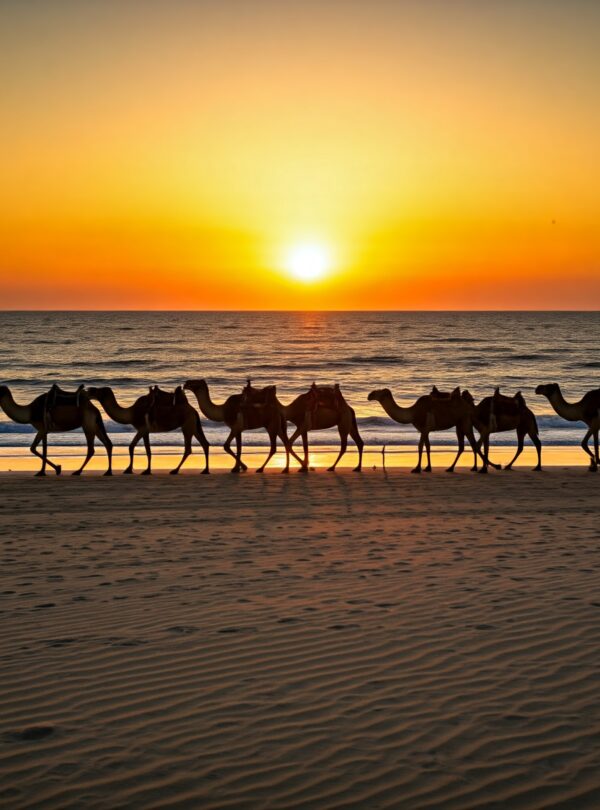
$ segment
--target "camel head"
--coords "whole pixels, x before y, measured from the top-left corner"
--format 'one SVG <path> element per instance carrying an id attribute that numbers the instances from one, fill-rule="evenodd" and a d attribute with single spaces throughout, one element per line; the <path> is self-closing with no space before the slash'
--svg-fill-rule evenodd
<path id="1" fill-rule="evenodd" d="M 201 392 L 208 393 L 208 385 L 205 379 L 188 379 L 184 384 L 182 389 L 187 390 L 197 393 Z"/>
<path id="2" fill-rule="evenodd" d="M 368 397 L 368 401 L 377 401 L 381 402 L 385 399 L 391 397 L 391 392 L 389 388 L 385 388 L 383 389 L 375 390 L 369 393 Z"/>
<path id="3" fill-rule="evenodd" d="M 542 385 L 538 385 L 535 390 L 536 395 L 542 395 L 550 399 L 555 393 L 560 393 L 560 389 L 558 383 L 552 383 L 550 384 Z"/>
<path id="4" fill-rule="evenodd" d="M 465 390 L 462 391 L 462 399 L 470 405 L 474 405 L 475 403 L 474 399 L 472 395 L 469 391 L 465 389 Z"/>
<path id="5" fill-rule="evenodd" d="M 85 390 L 89 399 L 95 400 L 100 402 L 112 393 L 112 389 L 106 386 L 104 387 L 98 387 L 92 386 L 90 387 L 86 387 Z"/>

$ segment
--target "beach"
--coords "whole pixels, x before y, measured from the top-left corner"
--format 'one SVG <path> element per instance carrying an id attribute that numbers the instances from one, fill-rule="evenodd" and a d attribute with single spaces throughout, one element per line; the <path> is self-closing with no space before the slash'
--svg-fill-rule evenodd
<path id="1" fill-rule="evenodd" d="M 0 516 L 2 552 L 0 647 L 0 803 L 7 808 L 445 808 L 597 808 L 600 804 L 600 532 L 598 525 L 599 476 L 587 474 L 584 464 L 534 473 L 524 469 L 479 476 L 466 472 L 412 476 L 404 469 L 281 475 L 230 474 L 103 478 L 99 475 L 37 479 L 26 473 L 0 473 Z"/>

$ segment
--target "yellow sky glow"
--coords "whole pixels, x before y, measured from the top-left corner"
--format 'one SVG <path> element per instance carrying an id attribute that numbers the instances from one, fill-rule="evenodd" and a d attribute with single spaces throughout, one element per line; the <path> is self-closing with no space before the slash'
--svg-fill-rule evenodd
<path id="1" fill-rule="evenodd" d="M 577 0 L 571 4 L 541 3 L 400 2 L 287 4 L 233 0 L 229 2 L 3 4 L 0 8 L 0 70 L 3 77 L 0 221 L 0 288 L 3 308 L 436 308 L 596 308 L 600 303 L 600 104 L 600 59 L 594 34 L 600 22 L 599 5 Z M 310 285 L 289 272 L 289 252 L 313 238 L 335 257 L 335 267 Z"/>

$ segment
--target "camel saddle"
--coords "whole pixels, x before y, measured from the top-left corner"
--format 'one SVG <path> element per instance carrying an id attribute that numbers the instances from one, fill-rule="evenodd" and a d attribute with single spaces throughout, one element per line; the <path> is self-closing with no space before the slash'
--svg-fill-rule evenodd
<path id="1" fill-rule="evenodd" d="M 80 384 L 75 392 L 62 390 L 55 382 L 46 394 L 44 400 L 44 421 L 45 425 L 48 430 L 54 429 L 56 425 L 53 419 L 53 411 L 58 407 L 73 407 L 79 409 L 84 401 L 89 401 L 84 390 L 84 384 Z"/>
<path id="2" fill-rule="evenodd" d="M 314 382 L 309 390 L 309 411 L 314 413 L 320 408 L 325 408 L 339 412 L 344 401 L 339 384 L 336 383 L 334 386 L 317 386 Z"/>
<path id="3" fill-rule="evenodd" d="M 187 399 L 183 390 L 182 386 L 177 386 L 172 393 L 161 389 L 157 385 L 149 387 L 148 402 L 148 408 L 145 415 L 146 424 L 149 425 L 157 422 L 157 409 L 166 407 L 170 408 L 187 403 Z"/>

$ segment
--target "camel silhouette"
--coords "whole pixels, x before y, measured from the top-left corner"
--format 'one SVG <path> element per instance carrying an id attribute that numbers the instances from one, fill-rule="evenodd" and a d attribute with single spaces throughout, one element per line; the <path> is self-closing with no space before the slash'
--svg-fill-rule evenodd
<path id="1" fill-rule="evenodd" d="M 567 421 L 582 421 L 587 425 L 588 429 L 581 443 L 582 448 L 590 458 L 589 472 L 596 472 L 600 464 L 599 441 L 600 419 L 600 388 L 589 391 L 577 403 L 568 403 L 563 396 L 558 383 L 537 385 L 536 394 L 546 397 L 557 414 Z M 589 447 L 589 439 L 593 436 L 594 442 L 594 454 Z"/>
<path id="2" fill-rule="evenodd" d="M 181 430 L 184 438 L 184 453 L 177 467 L 170 472 L 176 475 L 192 451 L 192 441 L 195 436 L 204 450 L 205 462 L 203 474 L 209 474 L 209 444 L 205 436 L 198 413 L 188 402 L 183 389 L 179 386 L 172 392 L 163 391 L 157 385 L 149 388 L 149 393 L 140 397 L 129 407 L 120 406 L 111 387 L 91 387 L 87 389 L 88 396 L 101 404 L 104 410 L 112 420 L 120 424 L 131 425 L 136 429 L 136 433 L 129 446 L 129 464 L 123 474 L 133 473 L 135 447 L 143 439 L 146 452 L 147 466 L 142 475 L 150 475 L 152 454 L 149 437 L 151 433 Z"/>
<path id="3" fill-rule="evenodd" d="M 46 393 L 39 396 L 26 406 L 16 403 L 8 386 L 0 386 L 0 406 L 11 420 L 18 423 L 32 425 L 37 431 L 29 451 L 42 459 L 42 466 L 35 476 L 45 476 L 47 464 L 60 476 L 62 467 L 48 459 L 48 434 L 52 432 L 62 432 L 82 428 L 87 442 L 87 452 L 86 457 L 80 468 L 74 471 L 72 475 L 80 475 L 95 452 L 94 441 L 97 436 L 106 449 L 108 458 L 108 467 L 104 475 L 112 475 L 112 443 L 106 431 L 100 412 L 93 404 L 81 386 L 74 392 L 68 392 L 61 389 L 55 384 Z M 42 454 L 36 449 L 42 441 Z"/>
<path id="4" fill-rule="evenodd" d="M 512 397 L 502 395 L 497 387 L 493 396 L 486 397 L 476 406 L 471 394 L 466 390 L 462 392 L 463 398 L 473 406 L 473 425 L 480 435 L 478 445 L 479 449 L 483 445 L 485 459 L 489 459 L 490 434 L 495 433 L 516 430 L 518 446 L 514 456 L 504 469 L 510 471 L 523 450 L 525 436 L 529 436 L 537 451 L 537 465 L 533 468 L 535 472 L 542 470 L 541 458 L 542 448 L 536 418 L 532 411 L 527 407 L 525 400 L 520 391 Z M 485 460 L 484 466 L 488 465 Z"/>

